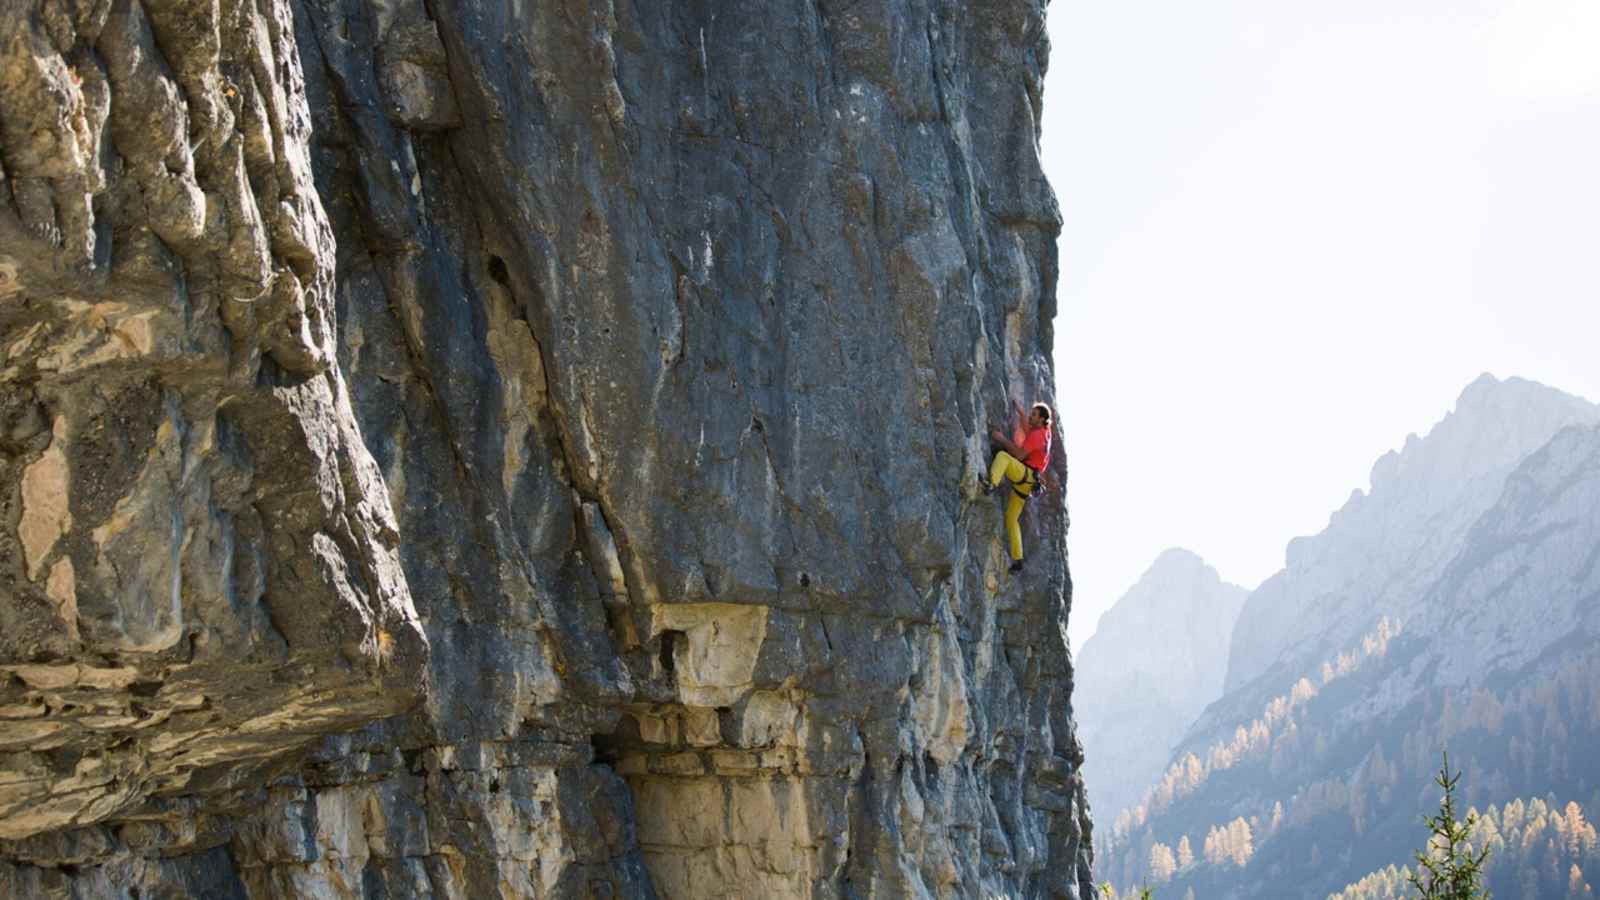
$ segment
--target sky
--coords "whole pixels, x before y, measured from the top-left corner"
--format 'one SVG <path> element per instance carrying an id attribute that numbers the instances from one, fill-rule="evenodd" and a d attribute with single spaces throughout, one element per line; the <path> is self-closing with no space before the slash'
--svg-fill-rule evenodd
<path id="1" fill-rule="evenodd" d="M 1371 464 L 1412 432 L 1426 433 L 1478 374 L 1519 375 L 1600 401 L 1600 0 L 1347 0 L 1337 3 L 1302 0 L 1052 0 L 1047 19 L 1052 43 L 1040 151 L 1062 210 L 1055 357 L 1058 401 L 1069 462 L 1070 562 L 1076 588 L 1068 634 L 1079 649 L 1102 615 L 1166 547 L 1183 546 L 1206 558 L 1226 580 L 1251 588 L 1281 567 L 1289 539 L 1321 531 L 1354 489 L 1368 487 Z"/>

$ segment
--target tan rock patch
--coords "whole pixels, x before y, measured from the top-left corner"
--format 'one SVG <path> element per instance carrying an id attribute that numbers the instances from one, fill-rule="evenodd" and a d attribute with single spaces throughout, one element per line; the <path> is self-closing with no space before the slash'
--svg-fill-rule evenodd
<path id="1" fill-rule="evenodd" d="M 77 600 L 75 589 L 75 571 L 70 558 L 62 558 L 52 566 L 46 585 L 47 596 L 56 604 L 58 615 L 65 627 L 69 638 L 75 641 L 79 639 Z"/>
<path id="2" fill-rule="evenodd" d="M 0 723 L 0 748 L 26 748 L 32 750 L 44 749 L 38 743 L 67 729 L 64 723 L 51 721 L 33 720 L 13 721 Z"/>
<path id="3" fill-rule="evenodd" d="M 20 291 L 22 287 L 17 265 L 10 257 L 0 257 L 0 299 L 5 299 Z"/>
<path id="4" fill-rule="evenodd" d="M 653 608 L 652 637 L 666 631 L 681 631 L 685 637 L 674 649 L 676 681 L 680 700 L 688 706 L 709 707 L 730 706 L 749 692 L 758 656 L 766 635 L 768 608 L 764 606 L 717 603 L 697 604 L 660 604 Z"/>
<path id="5" fill-rule="evenodd" d="M 57 541 L 72 526 L 68 505 L 69 471 L 66 456 L 62 449 L 65 435 L 65 417 L 58 417 L 55 421 L 53 441 L 41 457 L 25 469 L 22 480 L 22 513 L 18 528 L 18 536 L 22 544 L 29 578 L 38 579 L 43 563 Z"/>

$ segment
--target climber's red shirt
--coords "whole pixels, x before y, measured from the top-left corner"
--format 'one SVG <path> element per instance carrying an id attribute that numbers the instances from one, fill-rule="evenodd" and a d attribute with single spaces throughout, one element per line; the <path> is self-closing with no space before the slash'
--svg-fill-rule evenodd
<path id="1" fill-rule="evenodd" d="M 1042 471 L 1048 464 L 1052 439 L 1050 427 L 1041 427 L 1029 430 L 1021 443 L 1023 454 L 1021 461 L 1028 467 L 1037 471 Z"/>

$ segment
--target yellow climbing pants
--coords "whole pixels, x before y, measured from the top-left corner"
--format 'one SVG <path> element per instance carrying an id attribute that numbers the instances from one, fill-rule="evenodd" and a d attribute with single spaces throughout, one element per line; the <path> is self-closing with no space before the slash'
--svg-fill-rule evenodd
<path id="1" fill-rule="evenodd" d="M 1036 484 L 1034 473 L 1021 462 L 1005 451 L 998 451 L 990 467 L 989 479 L 991 486 L 998 487 L 1003 479 L 1007 480 L 1011 489 L 1008 495 L 1005 516 L 1005 522 L 1010 544 L 1010 553 L 1013 560 L 1021 560 L 1023 556 L 1020 516 L 1023 510 L 1026 496 L 1032 493 Z"/>

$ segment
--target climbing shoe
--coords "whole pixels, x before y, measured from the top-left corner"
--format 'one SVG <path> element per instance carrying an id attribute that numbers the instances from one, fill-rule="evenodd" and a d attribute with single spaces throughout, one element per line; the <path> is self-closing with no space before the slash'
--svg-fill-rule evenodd
<path id="1" fill-rule="evenodd" d="M 1014 574 L 1022 572 L 1023 567 L 1023 560 L 1019 559 L 1013 561 L 1009 567 L 1009 572 Z"/>

